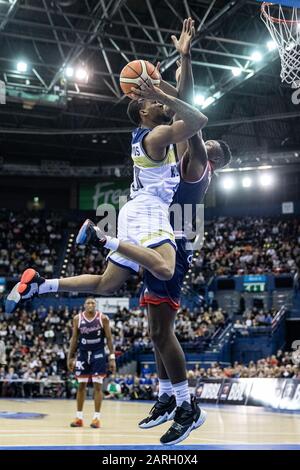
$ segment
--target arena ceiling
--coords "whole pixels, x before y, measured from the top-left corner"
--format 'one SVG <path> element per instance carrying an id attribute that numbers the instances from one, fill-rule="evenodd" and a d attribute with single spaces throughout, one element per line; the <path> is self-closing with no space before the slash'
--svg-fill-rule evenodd
<path id="1" fill-rule="evenodd" d="M 127 99 L 122 96 L 118 83 L 119 72 L 127 62 L 136 58 L 143 58 L 155 63 L 160 60 L 164 79 L 174 82 L 176 54 L 170 39 L 171 34 L 179 34 L 183 19 L 189 15 L 195 19 L 197 32 L 193 44 L 192 58 L 197 93 L 214 102 L 204 109 L 210 120 L 205 135 L 210 138 L 223 138 L 231 144 L 237 165 L 297 162 L 299 157 L 300 141 L 299 125 L 300 107 L 292 102 L 292 89 L 279 81 L 280 65 L 278 53 L 267 48 L 270 36 L 259 16 L 260 3 L 250 0 L 0 0 L 0 78 L 6 85 L 6 104 L 0 105 L 0 164 L 38 164 L 43 160 L 71 162 L 72 165 L 92 164 L 101 165 L 122 164 L 128 157 L 131 126 L 126 116 Z M 66 77 L 67 67 L 84 67 L 88 72 L 88 82 Z M 17 72 L 17 61 L 26 62 L 29 66 L 25 72 Z M 261 52 L 261 61 L 253 61 L 253 52 Z M 232 69 L 244 69 L 239 76 L 233 76 Z"/>

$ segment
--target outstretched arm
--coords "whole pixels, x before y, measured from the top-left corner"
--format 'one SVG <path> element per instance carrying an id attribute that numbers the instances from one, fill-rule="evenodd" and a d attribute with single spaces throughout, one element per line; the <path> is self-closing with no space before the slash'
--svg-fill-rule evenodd
<path id="1" fill-rule="evenodd" d="M 176 38 L 176 36 L 172 35 L 171 38 L 177 51 L 180 55 L 180 61 L 177 61 L 178 68 L 176 74 L 177 87 L 178 93 L 178 97 L 182 100 L 190 104 L 194 104 L 194 79 L 192 70 L 191 59 L 191 42 L 195 34 L 194 21 L 190 18 L 184 20 L 181 34 L 179 39 Z"/>
<path id="2" fill-rule="evenodd" d="M 172 38 L 177 51 L 180 53 L 181 61 L 177 63 L 178 67 L 176 75 L 178 86 L 178 92 L 179 98 L 191 104 L 194 100 L 194 81 L 191 60 L 191 41 L 194 35 L 194 21 L 190 18 L 184 20 L 181 36 L 178 41 L 174 35 Z M 181 166 L 183 179 L 191 182 L 199 180 L 203 174 L 207 164 L 207 154 L 204 142 L 202 138 L 201 130 L 187 141 L 181 142 L 177 144 L 177 152 L 180 160 L 182 158 Z"/>

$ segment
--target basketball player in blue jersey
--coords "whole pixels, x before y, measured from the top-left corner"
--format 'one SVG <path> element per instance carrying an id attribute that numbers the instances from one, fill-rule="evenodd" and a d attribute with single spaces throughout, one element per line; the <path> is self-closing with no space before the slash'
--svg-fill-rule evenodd
<path id="1" fill-rule="evenodd" d="M 68 357 L 68 368 L 72 373 L 75 368 L 75 375 L 79 383 L 79 387 L 77 393 L 77 408 L 76 419 L 71 423 L 71 427 L 83 427 L 83 408 L 85 400 L 87 384 L 90 378 L 93 382 L 94 392 L 94 400 L 95 412 L 90 427 L 95 428 L 100 428 L 100 413 L 103 396 L 102 391 L 102 387 L 103 379 L 106 375 L 105 337 L 110 354 L 109 357 L 109 368 L 114 374 L 116 370 L 115 357 L 111 331 L 108 317 L 100 312 L 96 311 L 96 301 L 92 297 L 85 300 L 84 308 L 84 312 L 75 316 L 73 322 L 73 330 Z M 78 348 L 77 359 L 75 357 Z"/>
<path id="2" fill-rule="evenodd" d="M 206 125 L 208 119 L 197 109 L 173 96 L 168 95 L 148 81 L 138 90 L 133 89 L 132 93 L 135 98 L 128 107 L 128 114 L 137 126 L 132 135 L 132 157 L 134 165 L 134 181 L 131 187 L 131 200 L 121 208 L 118 218 L 118 238 L 106 236 L 100 229 L 89 220 L 84 223 L 79 232 L 76 240 L 77 244 L 92 244 L 100 249 L 103 247 L 111 250 L 108 259 L 108 265 L 103 275 L 82 275 L 70 278 L 45 280 L 33 269 L 29 268 L 22 274 L 20 282 L 14 286 L 6 301 L 6 313 L 13 312 L 20 301 L 51 292 L 75 292 L 107 295 L 113 293 L 121 287 L 131 274 L 139 271 L 140 266 L 152 273 L 157 279 L 165 281 L 174 277 L 176 247 L 173 230 L 170 224 L 168 209 L 180 181 L 173 144 L 186 140 Z M 170 118 L 163 106 L 170 108 L 178 117 L 177 121 L 169 125 Z"/>
<path id="3" fill-rule="evenodd" d="M 176 313 L 179 307 L 180 294 L 184 278 L 189 268 L 193 254 L 187 243 L 186 235 L 182 232 L 178 234 L 175 272 L 173 278 L 168 281 L 158 281 L 151 273 L 144 271 L 144 287 L 141 299 L 141 305 L 148 307 L 149 329 L 154 346 L 155 356 L 159 380 L 159 396 L 148 417 L 142 420 L 139 425 L 142 429 L 151 428 L 174 418 L 174 422 L 169 429 L 161 438 L 161 443 L 167 445 L 175 444 L 187 438 L 190 432 L 203 424 L 206 417 L 204 410 L 200 409 L 194 398 L 190 396 L 186 374 L 186 365 L 184 353 L 174 333 L 174 325 Z M 201 132 L 177 147 L 181 159 L 178 166 L 181 179 L 178 189 L 173 200 L 173 204 L 179 204 L 182 208 L 182 214 L 184 214 L 184 204 L 192 205 L 192 216 L 196 218 L 197 204 L 201 203 L 209 186 L 213 171 L 222 168 L 230 162 L 230 150 L 225 142 L 219 141 L 209 141 L 204 143 Z M 187 101 L 193 99 L 193 79 L 190 54 L 191 40 L 194 34 L 193 21 L 189 19 L 184 22 L 182 33 L 178 41 L 173 37 L 175 46 L 181 57 L 181 65 L 178 69 L 176 74 L 179 98 Z M 189 224 L 183 218 L 181 222 L 182 230 Z M 168 84 L 162 82 L 161 87 L 170 91 Z"/>

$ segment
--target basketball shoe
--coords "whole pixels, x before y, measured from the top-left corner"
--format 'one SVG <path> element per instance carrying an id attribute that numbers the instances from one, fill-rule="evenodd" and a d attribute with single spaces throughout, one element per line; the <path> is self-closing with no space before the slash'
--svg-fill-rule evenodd
<path id="1" fill-rule="evenodd" d="M 90 425 L 91 428 L 98 428 L 102 427 L 100 425 L 100 420 L 95 418 L 96 419 L 93 419 L 91 424 Z"/>
<path id="2" fill-rule="evenodd" d="M 8 295 L 5 302 L 5 313 L 11 313 L 17 308 L 21 301 L 30 299 L 39 294 L 39 289 L 40 285 L 44 283 L 45 279 L 39 275 L 37 271 L 31 268 L 24 271 L 19 282 L 15 285 Z"/>
<path id="3" fill-rule="evenodd" d="M 72 422 L 71 421 L 70 427 L 83 427 L 83 420 L 78 418 L 74 418 L 76 419 Z"/>
<path id="4" fill-rule="evenodd" d="M 178 443 L 187 438 L 191 432 L 199 427 L 204 424 L 207 415 L 205 411 L 201 409 L 197 402 L 196 398 L 193 396 L 191 400 L 191 405 L 187 402 L 183 402 L 183 404 L 177 408 L 175 413 L 174 422 L 166 433 L 162 436 L 160 440 L 161 444 L 166 445 L 173 445 Z"/>
<path id="5" fill-rule="evenodd" d="M 154 427 L 174 418 L 175 413 L 176 409 L 176 403 L 175 396 L 173 395 L 169 397 L 166 393 L 162 395 L 163 400 L 157 399 L 148 416 L 139 423 L 139 428 L 146 429 Z"/>
<path id="6" fill-rule="evenodd" d="M 86 219 L 79 231 L 76 238 L 76 244 L 84 245 L 88 245 L 90 244 L 98 248 L 104 246 L 107 241 L 107 238 L 100 228 L 89 219 Z"/>

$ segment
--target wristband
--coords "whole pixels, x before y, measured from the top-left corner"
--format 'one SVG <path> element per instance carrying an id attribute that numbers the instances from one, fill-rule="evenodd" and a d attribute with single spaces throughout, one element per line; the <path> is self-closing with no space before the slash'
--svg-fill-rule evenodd
<path id="1" fill-rule="evenodd" d="M 109 355 L 109 359 L 111 359 L 115 360 L 115 354 L 114 353 Z"/>

